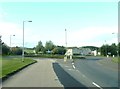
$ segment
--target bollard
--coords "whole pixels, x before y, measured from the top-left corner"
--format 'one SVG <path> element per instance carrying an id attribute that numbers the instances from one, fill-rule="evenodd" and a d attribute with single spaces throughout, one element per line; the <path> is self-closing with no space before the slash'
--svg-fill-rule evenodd
<path id="1" fill-rule="evenodd" d="M 72 55 L 70 55 L 70 59 L 72 60 Z"/>
<path id="2" fill-rule="evenodd" d="M 113 56 L 114 58 L 114 55 Z"/>
<path id="3" fill-rule="evenodd" d="M 67 56 L 64 57 L 64 62 L 66 62 L 67 58 Z"/>

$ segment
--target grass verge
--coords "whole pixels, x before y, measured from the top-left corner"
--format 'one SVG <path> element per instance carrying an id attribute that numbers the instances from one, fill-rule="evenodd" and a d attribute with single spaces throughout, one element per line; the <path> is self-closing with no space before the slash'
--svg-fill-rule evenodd
<path id="1" fill-rule="evenodd" d="M 25 58 L 25 61 L 23 62 L 22 63 L 21 58 L 2 58 L 1 60 L 0 58 L 0 62 L 2 62 L 2 73 L 0 73 L 0 78 L 2 78 L 6 77 L 11 74 L 18 71 L 19 70 L 20 70 L 25 67 L 36 62 L 35 60 L 29 58 Z"/>
<path id="2" fill-rule="evenodd" d="M 120 58 L 116 57 L 115 57 L 111 59 L 113 60 L 112 61 L 116 63 L 120 63 Z"/>

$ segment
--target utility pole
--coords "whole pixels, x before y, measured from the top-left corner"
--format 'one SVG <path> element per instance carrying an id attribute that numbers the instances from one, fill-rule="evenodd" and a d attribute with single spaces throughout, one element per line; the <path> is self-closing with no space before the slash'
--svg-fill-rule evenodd
<path id="1" fill-rule="evenodd" d="M 66 53 L 67 51 L 67 30 L 65 28 L 65 47 L 66 45 L 65 49 L 66 47 Z M 66 55 L 65 53 L 64 62 L 66 62 L 67 58 L 67 53 Z"/>
<path id="2" fill-rule="evenodd" d="M 65 39 L 66 49 L 67 47 L 67 30 L 65 28 Z"/>
<path id="3" fill-rule="evenodd" d="M 33 22 L 31 21 L 23 21 L 23 41 L 22 54 L 22 62 L 24 62 L 24 26 L 25 22 Z"/>

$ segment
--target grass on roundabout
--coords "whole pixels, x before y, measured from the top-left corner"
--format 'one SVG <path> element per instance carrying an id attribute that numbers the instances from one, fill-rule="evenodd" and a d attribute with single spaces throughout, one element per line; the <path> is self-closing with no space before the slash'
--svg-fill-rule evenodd
<path id="1" fill-rule="evenodd" d="M 22 60 L 21 62 L 22 58 L 13 57 L 11 58 L 7 57 L 9 58 L 0 57 L 0 78 L 4 77 L 10 74 L 11 73 L 16 71 L 26 66 L 35 62 L 36 62 L 36 61 L 30 58 L 25 58 L 23 63 Z"/>

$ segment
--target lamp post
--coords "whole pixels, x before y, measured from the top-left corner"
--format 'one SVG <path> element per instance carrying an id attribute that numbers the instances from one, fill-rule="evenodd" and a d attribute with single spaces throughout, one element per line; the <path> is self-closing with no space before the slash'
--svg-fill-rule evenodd
<path id="1" fill-rule="evenodd" d="M 67 47 L 67 30 L 65 28 L 65 39 L 66 49 Z"/>
<path id="2" fill-rule="evenodd" d="M 24 62 L 24 23 L 27 22 L 33 22 L 31 21 L 23 21 L 23 42 L 22 55 L 22 62 Z"/>
<path id="3" fill-rule="evenodd" d="M 11 37 L 16 35 L 10 35 L 10 51 L 11 49 Z"/>

